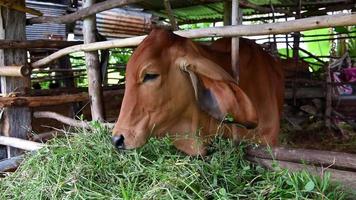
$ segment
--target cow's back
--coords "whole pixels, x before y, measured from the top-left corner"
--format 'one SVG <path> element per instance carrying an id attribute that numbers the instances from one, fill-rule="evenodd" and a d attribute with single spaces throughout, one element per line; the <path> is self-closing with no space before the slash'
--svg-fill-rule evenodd
<path id="1" fill-rule="evenodd" d="M 241 38 L 240 41 L 240 67 L 239 86 L 250 98 L 257 110 L 259 118 L 259 122 L 258 129 L 262 130 L 261 134 L 265 136 L 267 140 L 273 140 L 268 142 L 274 144 L 275 144 L 279 129 L 280 116 L 283 104 L 284 94 L 284 81 L 283 72 L 279 62 L 262 49 L 258 44 L 250 40 Z M 212 60 L 221 66 L 232 75 L 231 62 L 231 39 L 227 38 L 216 40 L 212 45 L 203 47 L 203 55 Z"/>

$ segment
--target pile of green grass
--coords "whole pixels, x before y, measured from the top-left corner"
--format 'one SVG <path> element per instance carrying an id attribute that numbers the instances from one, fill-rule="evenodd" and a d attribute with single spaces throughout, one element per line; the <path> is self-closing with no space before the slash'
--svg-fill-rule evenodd
<path id="1" fill-rule="evenodd" d="M 177 151 L 171 144 L 170 139 L 157 140 L 152 138 L 148 144 L 141 148 L 136 150 L 117 152 L 110 143 L 110 132 L 97 125 L 91 131 L 81 130 L 71 136 L 52 140 L 49 146 L 32 155 L 28 155 L 26 160 L 15 173 L 0 180 L 0 199 L 151 199 L 345 199 L 343 189 L 330 184 L 328 174 L 321 180 L 304 172 L 298 173 L 291 173 L 285 170 L 281 170 L 274 172 L 266 170 L 243 159 L 243 145 L 237 147 L 230 142 L 217 138 L 210 148 L 211 155 L 204 157 L 189 157 Z"/>

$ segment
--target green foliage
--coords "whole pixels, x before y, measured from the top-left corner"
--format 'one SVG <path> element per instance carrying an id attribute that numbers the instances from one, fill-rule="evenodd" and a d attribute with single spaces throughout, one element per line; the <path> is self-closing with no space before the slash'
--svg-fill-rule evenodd
<path id="1" fill-rule="evenodd" d="M 348 51 L 351 58 L 356 62 L 356 26 L 352 26 L 354 27 L 351 27 L 350 32 L 351 32 L 353 33 L 349 33 L 348 36 L 353 37 L 353 38 L 348 39 L 347 43 L 348 47 Z"/>
<path id="2" fill-rule="evenodd" d="M 213 23 L 197 23 L 195 24 L 186 24 L 179 26 L 180 29 L 185 30 L 195 29 L 204 28 L 213 27 Z"/>
<path id="3" fill-rule="evenodd" d="M 109 63 L 118 65 L 121 64 L 123 64 L 122 65 L 127 63 L 129 59 L 133 52 L 134 51 L 130 48 L 115 48 L 117 49 L 112 49 L 110 52 L 110 56 Z"/>
<path id="4" fill-rule="evenodd" d="M 117 152 L 110 143 L 110 133 L 95 122 L 92 130 L 78 130 L 73 134 L 68 133 L 67 137 L 51 140 L 48 146 L 31 155 L 27 155 L 26 161 L 20 167 L 18 171 L 0 181 L 0 199 L 117 199 L 344 199 L 343 190 L 330 184 L 328 173 L 321 180 L 305 172 L 297 173 L 291 173 L 286 170 L 280 170 L 276 164 L 276 171 L 269 171 L 244 160 L 243 148 L 247 145 L 242 144 L 237 147 L 230 141 L 217 138 L 209 149 L 210 155 L 204 158 L 187 156 L 177 151 L 172 145 L 172 141 L 168 137 L 161 140 L 152 139 L 143 147 L 137 150 L 123 151 Z"/>
<path id="5" fill-rule="evenodd" d="M 310 42 L 306 43 L 307 49 L 307 51 L 311 52 L 314 55 L 319 55 L 328 56 L 330 53 L 330 48 L 331 46 L 330 41 L 319 41 L 317 42 Z M 329 34 L 329 29 L 327 28 L 323 28 L 325 29 L 320 29 L 305 31 L 301 33 L 306 36 L 311 35 L 318 35 Z M 312 40 L 327 39 L 330 37 L 326 35 L 327 36 L 319 36 L 310 38 L 304 38 L 304 40 Z"/>

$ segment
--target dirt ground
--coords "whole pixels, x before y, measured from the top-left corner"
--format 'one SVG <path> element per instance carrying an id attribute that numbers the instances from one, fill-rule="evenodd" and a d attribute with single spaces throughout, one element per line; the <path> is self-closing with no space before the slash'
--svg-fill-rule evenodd
<path id="1" fill-rule="evenodd" d="M 356 153 L 356 133 L 351 127 L 344 123 L 339 123 L 338 126 L 340 130 L 338 131 L 330 131 L 325 128 L 323 121 L 318 121 L 312 122 L 302 127 L 302 130 L 297 130 L 292 127 L 287 121 L 283 121 L 281 126 L 280 143 L 281 146 L 298 148 L 313 149 L 322 150 L 343 152 L 350 153 Z"/>

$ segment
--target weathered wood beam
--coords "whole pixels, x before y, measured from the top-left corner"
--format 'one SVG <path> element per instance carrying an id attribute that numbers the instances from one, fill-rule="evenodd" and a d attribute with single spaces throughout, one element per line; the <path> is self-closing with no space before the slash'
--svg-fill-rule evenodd
<path id="1" fill-rule="evenodd" d="M 313 164 L 326 167 L 329 166 L 332 168 L 339 169 L 347 170 L 356 171 L 356 155 L 354 154 L 345 153 L 329 151 L 312 150 L 306 149 L 301 149 L 280 147 L 276 147 L 268 149 L 268 148 L 261 146 L 257 147 L 249 147 L 246 151 L 246 155 L 266 159 L 274 159 L 280 161 L 285 161 L 298 163 Z"/>
<path id="2" fill-rule="evenodd" d="M 85 51 L 85 58 L 88 76 L 88 91 L 90 100 L 91 114 L 93 120 L 100 121 L 104 121 L 104 117 L 103 98 L 102 89 L 101 82 L 102 84 L 101 76 L 101 72 L 98 51 L 95 50 L 91 51 Z M 83 22 L 83 30 L 84 44 L 90 44 L 96 42 L 96 16 L 92 15 L 85 18 Z M 95 4 L 95 0 L 84 0 L 83 8 L 87 8 Z"/>
<path id="3" fill-rule="evenodd" d="M 0 40 L 0 49 L 24 49 L 43 48 L 60 48 L 58 49 L 64 48 L 70 46 L 82 44 L 84 42 L 78 41 L 69 41 L 51 40 Z"/>
<path id="4" fill-rule="evenodd" d="M 0 134 L 11 137 L 23 138 L 27 138 L 28 131 L 31 130 L 31 114 L 29 108 L 25 107 L 13 107 L 9 108 L 5 108 L 2 117 L 1 128 L 1 132 Z M 25 27 L 25 23 L 26 17 L 24 13 L 4 7 L 0 7 L 0 39 L 9 40 L 26 40 Z M 1 94 L 6 95 L 13 92 L 26 93 L 27 89 L 30 88 L 30 81 L 29 76 L 25 77 L 1 77 Z M 5 49 L 0 51 L 0 66 L 26 65 L 27 61 L 27 55 L 25 50 L 19 49 Z M 18 155 L 22 153 L 22 151 L 18 149 L 7 147 L 7 156 L 10 157 Z M 21 0 L 17 2 L 22 6 L 26 5 L 24 0 Z"/>
<path id="5" fill-rule="evenodd" d="M 59 105 L 67 103 L 80 102 L 89 100 L 89 98 L 88 94 L 83 92 L 83 93 L 53 96 L 49 96 L 27 97 L 0 97 L 0 108 L 9 107 L 35 107 L 48 106 Z"/>
<path id="6" fill-rule="evenodd" d="M 90 127 L 90 123 L 86 121 L 82 121 L 73 119 L 57 113 L 48 111 L 37 111 L 33 113 L 33 116 L 36 118 L 45 118 L 54 119 L 60 122 L 70 126 L 75 127 L 89 129 Z M 111 123 L 103 123 L 103 125 L 109 128 L 113 128 L 115 124 Z"/>
<path id="7" fill-rule="evenodd" d="M 72 23 L 76 21 L 81 20 L 89 16 L 94 15 L 97 13 L 117 7 L 121 7 L 127 5 L 139 2 L 143 0 L 108 0 L 98 3 L 94 4 L 89 7 L 84 7 L 76 12 L 69 14 L 61 16 L 45 16 L 32 18 L 28 19 L 28 24 L 50 23 L 67 24 Z"/>
<path id="8" fill-rule="evenodd" d="M 32 151 L 37 150 L 43 147 L 44 145 L 45 144 L 35 142 L 22 139 L 12 137 L 0 136 L 0 145 L 10 146 L 13 147 L 24 150 L 28 151 Z"/>
<path id="9" fill-rule="evenodd" d="M 340 26 L 356 25 L 356 14 L 338 14 L 336 15 L 330 15 L 306 18 L 285 22 L 281 22 L 272 24 L 250 25 L 243 25 L 219 27 L 214 27 L 183 31 L 176 31 L 175 33 L 184 37 L 192 38 L 211 37 L 218 36 L 222 37 L 243 36 L 253 36 L 260 35 L 279 34 L 297 31 L 302 31 L 321 28 Z M 77 45 L 60 50 L 54 53 L 49 56 L 35 62 L 31 66 L 35 68 L 45 65 L 58 58 L 64 55 L 80 51 L 89 51 L 112 48 L 136 46 L 147 36 L 138 36 L 138 37 L 100 42 L 83 45 Z"/>

